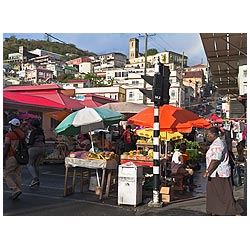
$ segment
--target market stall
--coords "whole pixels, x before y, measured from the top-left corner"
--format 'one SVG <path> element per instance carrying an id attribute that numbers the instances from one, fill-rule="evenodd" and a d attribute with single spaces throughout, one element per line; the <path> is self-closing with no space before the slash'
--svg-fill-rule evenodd
<path id="1" fill-rule="evenodd" d="M 90 174 L 90 170 L 96 170 L 96 175 L 98 186 L 97 185 L 100 200 L 102 199 L 104 184 L 106 181 L 106 191 L 105 196 L 108 197 L 109 193 L 110 183 L 112 174 L 112 170 L 117 170 L 118 164 L 114 154 L 110 153 L 106 153 L 106 155 L 109 154 L 109 156 L 103 157 L 101 158 L 99 154 L 83 152 L 70 153 L 70 157 L 65 157 L 65 173 L 64 192 L 64 196 L 70 195 L 70 194 L 74 193 L 75 189 L 76 181 L 76 177 L 77 173 L 80 173 L 80 191 L 83 192 L 83 171 L 89 170 L 89 176 Z M 69 171 L 73 169 L 73 174 L 72 185 L 73 186 L 69 187 Z M 99 177 L 98 170 L 102 170 L 102 174 L 101 178 Z M 106 177 L 106 169 L 108 171 L 107 180 Z M 90 158 L 92 157 L 98 157 L 96 158 Z"/>
<path id="2" fill-rule="evenodd" d="M 90 135 L 91 147 L 90 152 L 81 151 L 77 152 L 73 152 L 69 153 L 69 157 L 65 157 L 65 175 L 64 192 L 64 196 L 74 193 L 75 189 L 76 179 L 76 175 L 80 173 L 80 190 L 82 193 L 83 187 L 83 170 L 96 170 L 97 188 L 98 194 L 101 201 L 102 197 L 103 191 L 106 175 L 106 170 L 109 170 L 106 182 L 106 195 L 108 197 L 112 171 L 113 170 L 117 169 L 118 162 L 114 153 L 112 152 L 102 152 L 94 153 L 95 149 L 91 132 L 97 129 L 105 128 L 110 125 L 114 124 L 120 121 L 123 116 L 118 112 L 113 111 L 108 109 L 98 107 L 96 108 L 87 108 L 81 109 L 70 114 L 64 119 L 61 122 L 55 129 L 55 132 L 62 135 L 69 136 L 84 134 L 88 133 Z M 69 170 L 73 170 L 72 186 L 68 188 Z M 101 170 L 101 178 L 99 178 L 99 171 L 97 170 Z"/>

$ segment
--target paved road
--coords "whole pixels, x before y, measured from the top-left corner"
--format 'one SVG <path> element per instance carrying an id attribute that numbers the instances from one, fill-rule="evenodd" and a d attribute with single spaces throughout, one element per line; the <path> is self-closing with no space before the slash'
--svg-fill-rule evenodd
<path id="1" fill-rule="evenodd" d="M 100 201 L 94 192 L 88 191 L 86 185 L 83 193 L 78 192 L 78 187 L 77 185 L 75 194 L 63 198 L 64 172 L 64 165 L 45 165 L 41 167 L 40 174 L 41 183 L 40 187 L 31 190 L 28 186 L 30 182 L 30 177 L 25 166 L 23 170 L 23 193 L 18 201 L 13 201 L 9 198 L 10 194 L 5 182 L 3 184 L 3 215 L 6 216 L 88 216 L 153 216 L 205 216 L 205 182 L 200 177 L 201 171 L 196 174 L 195 182 L 198 186 L 195 192 L 189 192 L 182 194 L 176 194 L 173 202 L 166 204 L 161 208 L 152 208 L 147 205 L 152 197 L 152 191 L 143 190 L 143 204 L 139 205 L 136 207 L 125 205 L 117 206 L 117 194 L 116 189 L 111 190 L 110 196 Z M 243 203 L 243 186 L 235 189 L 235 197 Z"/>

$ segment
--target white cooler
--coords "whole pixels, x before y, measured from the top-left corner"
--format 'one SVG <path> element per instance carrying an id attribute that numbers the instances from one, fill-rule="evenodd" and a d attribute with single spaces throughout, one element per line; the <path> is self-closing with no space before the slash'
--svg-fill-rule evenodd
<path id="1" fill-rule="evenodd" d="M 118 205 L 123 204 L 129 205 L 133 205 L 135 206 L 141 203 L 142 203 L 142 189 L 143 171 L 143 167 L 139 167 L 134 164 L 135 163 L 129 162 L 128 163 L 121 165 L 119 165 L 118 176 Z"/>

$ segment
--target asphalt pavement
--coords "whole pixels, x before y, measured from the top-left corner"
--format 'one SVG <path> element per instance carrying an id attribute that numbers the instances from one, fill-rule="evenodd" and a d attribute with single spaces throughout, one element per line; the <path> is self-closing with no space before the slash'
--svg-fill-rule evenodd
<path id="1" fill-rule="evenodd" d="M 31 189 L 29 187 L 31 179 L 26 167 L 23 168 L 22 176 L 23 180 L 23 192 L 19 200 L 13 201 L 10 198 L 11 193 L 8 189 L 4 180 L 3 185 L 3 215 L 6 216 L 206 216 L 206 205 L 205 192 L 206 180 L 201 178 L 202 169 L 195 173 L 194 183 L 198 186 L 191 192 L 187 191 L 182 194 L 177 192 L 174 193 L 174 197 L 172 201 L 164 204 L 159 208 L 150 207 L 148 204 L 152 199 L 152 190 L 147 190 L 143 189 L 143 202 L 135 207 L 128 205 L 117 205 L 117 183 L 111 187 L 110 193 L 109 197 L 105 197 L 100 201 L 98 196 L 93 191 L 89 191 L 87 185 L 84 186 L 83 194 L 79 192 L 79 181 L 77 181 L 76 190 L 74 194 L 65 197 L 63 196 L 64 182 L 64 174 L 65 168 L 63 164 L 47 164 L 40 167 L 40 187 Z M 234 191 L 235 197 L 245 209 L 244 215 L 247 215 L 244 200 L 244 184 L 239 187 L 234 187 Z"/>

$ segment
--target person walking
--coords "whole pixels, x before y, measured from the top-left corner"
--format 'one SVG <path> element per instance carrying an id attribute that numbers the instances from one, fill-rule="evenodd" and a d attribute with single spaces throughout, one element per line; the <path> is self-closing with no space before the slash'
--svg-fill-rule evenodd
<path id="1" fill-rule="evenodd" d="M 206 138 L 211 144 L 206 154 L 206 170 L 201 177 L 208 178 L 206 189 L 206 210 L 208 215 L 240 215 L 244 211 L 239 204 L 235 200 L 233 194 L 232 181 L 230 176 L 231 174 L 231 168 L 229 163 L 229 159 L 228 150 L 226 144 L 220 139 L 219 134 L 219 127 L 212 127 L 207 130 Z"/>
<path id="2" fill-rule="evenodd" d="M 27 167 L 32 177 L 32 180 L 30 186 L 31 187 L 39 186 L 40 185 L 39 174 L 39 164 L 41 159 L 44 155 L 45 151 L 45 137 L 44 132 L 40 125 L 40 121 L 38 119 L 34 119 L 30 121 L 31 129 L 32 129 L 29 138 L 28 147 L 30 148 L 28 149 L 29 155 L 29 161 L 27 165 Z"/>
<path id="3" fill-rule="evenodd" d="M 9 123 L 11 127 L 11 131 L 7 132 L 5 136 L 4 146 L 3 157 L 3 165 L 4 169 L 3 174 L 5 180 L 8 187 L 11 191 L 12 193 L 12 197 L 11 195 L 12 200 L 16 200 L 22 193 L 22 188 L 21 184 L 22 184 L 21 172 L 22 168 L 21 166 L 17 161 L 14 155 L 14 151 L 17 147 L 19 142 L 19 137 L 21 138 L 25 138 L 25 134 L 20 128 L 20 122 L 17 118 L 13 118 Z"/>

